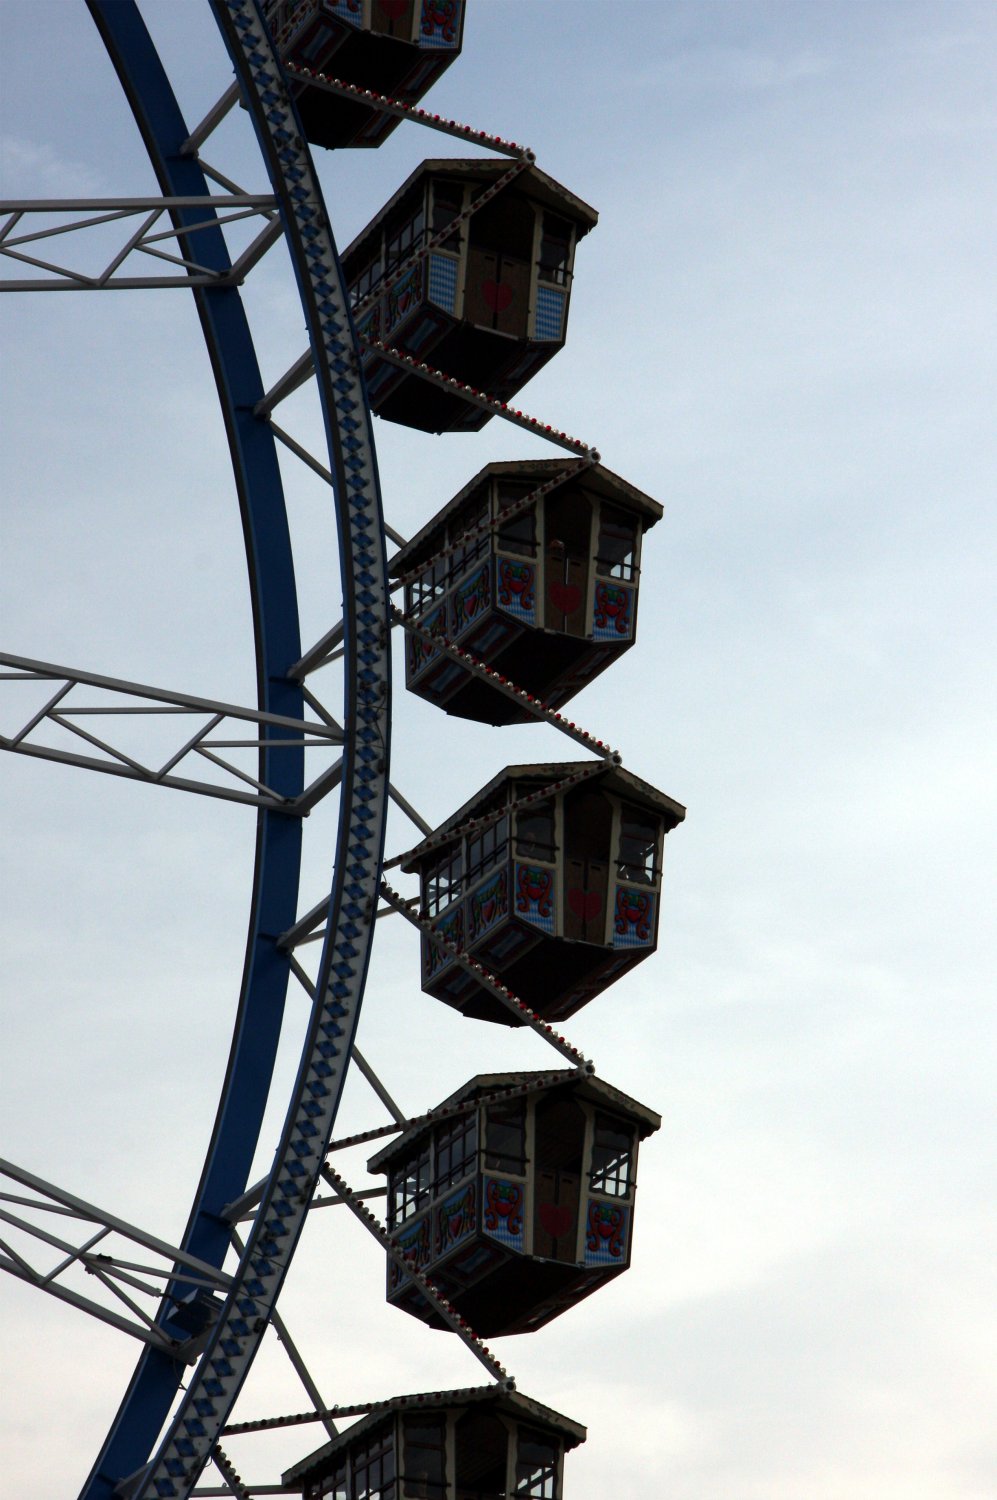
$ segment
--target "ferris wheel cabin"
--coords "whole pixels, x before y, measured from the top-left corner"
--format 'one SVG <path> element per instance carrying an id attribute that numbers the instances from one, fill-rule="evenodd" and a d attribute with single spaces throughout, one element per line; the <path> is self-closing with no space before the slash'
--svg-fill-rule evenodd
<path id="1" fill-rule="evenodd" d="M 505 403 L 564 345 L 576 242 L 597 223 L 597 212 L 532 164 L 490 197 L 487 191 L 511 170 L 507 159 L 456 160 L 426 160 L 347 249 L 342 259 L 361 339 L 377 340 Z M 493 413 L 369 351 L 364 363 L 371 409 L 386 419 L 429 432 L 479 430 Z M 404 271 L 399 271 L 412 256 L 459 217 L 453 232 Z"/>
<path id="2" fill-rule="evenodd" d="M 635 641 L 642 535 L 664 513 L 658 503 L 600 465 L 567 459 L 489 464 L 393 558 L 390 572 L 406 578 L 405 613 L 414 626 L 407 640 L 406 685 L 413 692 L 454 715 L 495 724 L 531 722 L 530 710 L 432 644 L 443 636 L 552 708 L 557 710 Z M 529 504 L 529 497 L 561 475 L 563 479 Z"/>
<path id="3" fill-rule="evenodd" d="M 623 1272 L 630 1264 L 639 1141 L 660 1127 L 660 1116 L 596 1078 L 567 1072 L 480 1075 L 444 1102 L 445 1117 L 404 1133 L 370 1160 L 369 1170 L 388 1174 L 388 1230 L 412 1266 L 426 1274 L 477 1334 L 490 1338 L 535 1330 Z M 387 1300 L 439 1329 L 448 1326 L 403 1267 L 388 1258 Z"/>
<path id="4" fill-rule="evenodd" d="M 463 27 L 463 0 L 269 0 L 262 9 L 282 60 L 298 68 L 388 96 L 403 104 L 416 104 L 460 52 Z M 399 117 L 329 91 L 320 78 L 308 78 L 289 71 L 287 80 L 309 142 L 322 147 L 379 146 L 398 125 Z"/>
<path id="5" fill-rule="evenodd" d="M 494 1386 L 392 1398 L 283 1474 L 284 1491 L 301 1494 L 305 1500 L 485 1500 L 503 1500 L 514 1495 L 525 1500 L 563 1500 L 563 1455 L 586 1440 L 586 1428 L 520 1393 Z"/>
<path id="6" fill-rule="evenodd" d="M 685 816 L 685 808 L 620 766 L 589 762 L 509 766 L 407 856 L 402 869 L 420 874 L 421 917 L 447 946 L 422 934 L 421 981 L 423 990 L 471 1017 L 515 1026 L 524 1024 L 457 955 L 477 962 L 547 1022 L 564 1020 L 656 949 L 660 899 L 663 839 Z"/>

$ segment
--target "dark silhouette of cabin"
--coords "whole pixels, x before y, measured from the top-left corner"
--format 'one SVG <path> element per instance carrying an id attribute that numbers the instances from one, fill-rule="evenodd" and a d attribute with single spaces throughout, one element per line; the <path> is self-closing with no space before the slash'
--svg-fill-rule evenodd
<path id="1" fill-rule="evenodd" d="M 576 241 L 597 223 L 597 212 L 533 165 L 478 207 L 473 206 L 511 167 L 507 159 L 425 160 L 342 255 L 343 268 L 356 308 L 357 330 L 364 337 L 380 340 L 505 403 L 564 344 Z M 479 430 L 492 413 L 369 352 L 363 362 L 372 410 L 386 419 L 431 432 Z M 399 276 L 397 271 L 411 255 L 464 212 L 470 213 L 448 237 Z"/>
<path id="2" fill-rule="evenodd" d="M 283 1487 L 310 1500 L 503 1500 L 514 1495 L 529 1500 L 563 1500 L 563 1455 L 586 1440 L 586 1428 L 516 1391 L 493 1386 L 397 1397 L 376 1404 L 378 1408 L 282 1474 Z"/>
<path id="3" fill-rule="evenodd" d="M 264 14 L 282 60 L 360 88 L 372 90 L 406 104 L 416 104 L 461 51 L 464 0 L 271 0 L 264 4 Z M 316 82 L 289 73 L 288 80 L 308 141 L 323 147 L 379 146 L 399 123 L 399 117 L 333 93 Z"/>
<path id="4" fill-rule="evenodd" d="M 424 633 L 447 638 L 556 710 L 635 642 L 641 535 L 663 515 L 661 505 L 605 468 L 576 459 L 489 463 L 391 560 L 395 577 L 421 570 L 406 586 L 406 613 Z M 530 722 L 530 711 L 413 632 L 407 640 L 406 686 L 451 714 L 495 724 Z M 504 514 L 561 472 L 564 480 L 526 509 Z"/>
<path id="5" fill-rule="evenodd" d="M 564 1019 L 656 949 L 663 835 L 684 819 L 685 808 L 620 766 L 588 762 L 509 766 L 404 858 L 403 869 L 420 874 L 421 914 L 442 938 L 498 976 L 512 992 L 547 1021 Z M 422 935 L 422 989 L 469 1016 L 515 1026 L 523 1023 L 444 947 Z M 567 778 L 588 772 L 585 778 L 560 787 Z"/>
<path id="6" fill-rule="evenodd" d="M 563 1074 L 521 1073 L 478 1076 L 443 1103 L 444 1118 L 410 1129 L 370 1159 L 369 1170 L 388 1174 L 388 1222 L 393 1238 L 416 1268 L 425 1273 L 478 1335 L 493 1337 L 535 1330 L 626 1270 L 630 1263 L 639 1141 L 660 1127 L 660 1116 L 597 1079 L 566 1070 Z M 387 1300 L 439 1329 L 448 1326 L 397 1260 L 388 1258 Z"/>

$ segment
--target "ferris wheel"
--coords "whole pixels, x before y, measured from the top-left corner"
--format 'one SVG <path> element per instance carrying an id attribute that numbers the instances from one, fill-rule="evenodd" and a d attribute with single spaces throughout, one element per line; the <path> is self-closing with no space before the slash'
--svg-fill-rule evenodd
<path id="1" fill-rule="evenodd" d="M 596 1076 L 594 1066 L 557 1028 L 656 947 L 663 842 L 685 810 L 623 767 L 618 752 L 560 710 L 635 641 L 641 541 L 661 507 L 603 466 L 595 449 L 515 407 L 518 389 L 565 343 L 575 245 L 596 223 L 594 210 L 541 170 L 527 148 L 422 109 L 416 102 L 461 48 L 461 0 L 305 0 L 298 4 L 208 0 L 236 75 L 198 125 L 184 119 L 163 60 L 132 0 L 87 0 L 158 179 L 158 197 L 19 200 L 3 205 L 0 238 L 11 292 L 190 289 L 214 377 L 239 503 L 249 576 L 258 695 L 252 706 L 12 654 L 0 655 L 1 688 L 30 687 L 31 709 L 14 727 L 5 719 L 2 749 L 102 775 L 257 809 L 254 871 L 243 979 L 222 1090 L 185 1229 L 169 1242 L 14 1163 L 3 1162 L 1 1268 L 139 1341 L 142 1352 L 80 1499 L 267 1492 L 449 1500 L 514 1494 L 562 1500 L 564 1453 L 585 1437 L 579 1425 L 526 1396 L 482 1338 L 536 1330 L 628 1265 L 638 1145 L 658 1116 Z M 276 1306 L 308 1216 L 321 1200 L 350 1208 L 386 1252 L 389 1302 L 463 1340 L 491 1385 L 326 1409 Z M 393 912 L 419 930 L 423 991 L 476 1021 L 532 1028 L 558 1055 L 549 1070 L 479 1073 L 454 1095 L 406 1115 L 355 1043 L 377 919 Z M 391 778 L 391 638 L 404 636 L 406 688 L 442 712 L 494 725 L 548 722 L 588 758 L 507 767 L 437 828 L 422 818 Z M 559 457 L 489 463 L 407 541 L 384 519 L 371 414 L 423 432 L 475 432 L 495 416 L 553 444 Z M 406 119 L 489 155 L 427 159 L 340 255 L 311 151 L 376 145 Z M 313 636 L 301 630 L 281 454 L 330 488 L 343 603 Z M 309 344 L 274 383 L 262 380 L 245 286 L 276 245 L 287 249 Z M 270 1486 L 243 1486 L 223 1445 L 228 1434 L 309 1420 L 322 1423 L 328 1441 Z M 312 1403 L 309 1413 L 237 1424 L 232 1409 L 266 1333 L 276 1327 Z M 236 117 L 254 133 L 269 189 L 247 192 L 211 162 L 212 137 Z M 330 1151 L 369 1140 L 379 1147 L 369 1167 L 387 1179 L 384 1224 L 331 1165 Z M 328 889 L 302 892 L 303 824 L 320 804 L 336 807 Z M 352 1064 L 378 1096 L 391 1124 L 337 1140 L 337 1112 Z M 316 453 L 282 426 L 279 406 L 309 382 L 320 402 L 325 446 Z M 126 747 L 114 727 L 141 716 L 177 726 L 176 745 L 154 764 Z M 311 1007 L 294 1068 L 278 1069 L 285 995 L 293 981 Z M 96 227 L 119 238 L 98 274 L 73 269 L 72 238 Z M 264 1176 L 252 1170 L 279 1089 L 282 1123 Z M 384 847 L 390 803 L 410 818 L 416 833 L 401 850 Z M 71 1287 L 80 1270 L 100 1284 L 103 1301 Z M 25 1236 L 57 1257 L 44 1267 L 24 1251 Z M 394 889 L 395 866 L 418 881 L 415 895 Z M 193 1491 L 209 1462 L 224 1488 Z M 322 955 L 310 972 L 300 959 L 306 945 Z M 361 1418 L 339 1435 L 337 1417 Z"/>

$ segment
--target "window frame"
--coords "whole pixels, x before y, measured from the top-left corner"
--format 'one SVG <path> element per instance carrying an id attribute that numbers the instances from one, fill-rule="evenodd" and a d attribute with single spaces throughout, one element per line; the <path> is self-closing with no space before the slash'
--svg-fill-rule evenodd
<path id="1" fill-rule="evenodd" d="M 642 534 L 639 517 L 617 506 L 602 502 L 599 509 L 596 545 L 595 572 L 599 577 L 625 583 L 635 583 L 639 574 L 640 547 Z M 611 537 L 613 527 L 620 536 L 625 532 L 632 537 L 631 549 L 618 559 L 606 554 L 604 548 Z"/>
<path id="2" fill-rule="evenodd" d="M 396 222 L 396 226 L 390 236 L 387 226 L 384 231 L 382 243 L 382 257 L 385 277 L 390 276 L 393 271 L 420 248 L 426 239 L 426 201 L 424 192 L 421 201 L 407 217 Z"/>
<path id="3" fill-rule="evenodd" d="M 434 917 L 461 899 L 466 888 L 464 873 L 463 839 L 450 846 L 431 866 L 426 868 L 424 879 L 424 915 Z"/>
<path id="4" fill-rule="evenodd" d="M 407 586 L 407 606 L 410 612 L 422 614 L 446 594 L 449 571 L 447 559 L 437 556 L 427 562 L 420 573 Z"/>
<path id="5" fill-rule="evenodd" d="M 437 178 L 431 181 L 427 220 L 430 238 L 434 238 L 455 218 L 464 211 L 466 204 L 465 184 L 459 181 L 452 183 L 450 179 Z M 443 241 L 435 247 L 457 255 L 461 253 L 466 236 L 467 225 L 465 220 Z M 452 197 L 449 203 L 445 202 L 446 186 L 450 187 Z M 437 209 L 444 206 L 450 210 L 445 217 Z"/>
<path id="6" fill-rule="evenodd" d="M 449 1494 L 448 1483 L 448 1421 L 444 1414 L 435 1415 L 428 1413 L 424 1415 L 404 1414 L 401 1421 L 401 1440 L 402 1472 L 400 1478 L 406 1496 L 418 1497 L 418 1500 L 446 1500 Z M 413 1450 L 439 1456 L 439 1478 L 419 1479 L 409 1472 L 410 1456 Z M 422 1442 L 409 1437 L 409 1430 L 418 1429 L 437 1429 L 439 1436 L 438 1444 Z"/>
<path id="7" fill-rule="evenodd" d="M 495 1103 L 486 1107 L 483 1148 L 484 1156 L 484 1169 L 489 1172 L 523 1177 L 527 1175 L 528 1158 L 527 1153 L 527 1131 L 528 1127 L 527 1100 L 520 1098 Z M 493 1126 L 513 1130 L 520 1136 L 521 1154 L 516 1154 L 493 1145 L 490 1137 Z M 518 1122 L 511 1125 L 499 1117 L 504 1114 L 518 1117 Z"/>
<path id="8" fill-rule="evenodd" d="M 575 231 L 575 227 L 570 220 L 544 209 L 541 219 L 537 252 L 537 276 L 539 281 L 549 285 L 567 288 L 571 283 Z M 564 244 L 564 254 L 560 259 L 545 258 L 545 245 Z M 555 232 L 548 233 L 548 221 L 550 221 L 552 232 L 555 224 L 564 226 L 567 237 L 563 239 Z"/>
<path id="9" fill-rule="evenodd" d="M 517 557 L 537 558 L 539 544 L 538 507 L 536 502 L 508 522 L 503 524 L 502 514 L 525 499 L 537 485 L 528 482 L 499 479 L 496 485 L 495 516 L 496 522 L 495 542 L 496 550 Z M 515 536 L 515 527 L 529 532 L 529 536 Z"/>
<path id="10" fill-rule="evenodd" d="M 351 307 L 355 307 L 375 290 L 384 277 L 383 246 L 367 264 L 350 287 L 349 292 Z"/>
<path id="11" fill-rule="evenodd" d="M 614 1199 L 629 1199 L 635 1184 L 636 1146 L 636 1132 L 633 1126 L 608 1113 L 597 1111 L 593 1123 L 591 1164 L 588 1175 L 590 1192 Z M 600 1132 L 604 1137 L 614 1135 L 628 1142 L 625 1150 L 619 1150 L 619 1143 L 600 1143 Z M 597 1155 L 602 1150 L 605 1159 L 600 1163 Z"/>
<path id="12" fill-rule="evenodd" d="M 514 1496 L 523 1500 L 560 1500 L 560 1475 L 562 1447 L 555 1437 L 535 1429 L 519 1427 L 517 1431 Z M 528 1444 L 546 1450 L 550 1457 L 529 1458 L 524 1456 L 524 1450 Z"/>
<path id="13" fill-rule="evenodd" d="M 448 544 L 454 549 L 450 556 L 450 576 L 453 582 L 489 552 L 491 541 L 490 534 L 487 529 L 467 543 L 458 545 L 463 534 L 487 525 L 490 520 L 490 510 L 487 499 L 482 495 L 473 505 L 467 505 L 459 518 L 451 521 L 448 531 Z"/>
<path id="14" fill-rule="evenodd" d="M 619 834 L 617 848 L 616 869 L 618 878 L 623 881 L 652 888 L 658 887 L 661 872 L 662 820 L 659 815 L 624 802 L 620 806 Z M 626 833 L 628 817 L 632 828 L 640 828 L 653 835 L 649 842 L 641 836 Z M 629 851 L 627 845 L 628 838 L 631 842 Z"/>
<path id="15" fill-rule="evenodd" d="M 508 858 L 509 840 L 509 814 L 504 814 L 485 828 L 469 832 L 465 840 L 465 887 L 469 889 L 490 870 L 503 863 Z"/>
<path id="16" fill-rule="evenodd" d="M 556 798 L 552 797 L 517 810 L 515 815 L 514 852 L 517 860 L 532 861 L 553 865 L 557 864 L 559 848 L 557 841 L 557 811 Z M 521 830 L 521 825 L 545 816 L 544 809 L 549 809 L 550 843 L 528 838 Z"/>
<path id="17" fill-rule="evenodd" d="M 437 1127 L 433 1134 L 432 1147 L 431 1197 L 436 1198 L 477 1172 L 480 1150 L 477 1107 Z M 445 1158 L 446 1166 L 441 1164 Z"/>
<path id="18" fill-rule="evenodd" d="M 350 1451 L 350 1500 L 398 1500 L 398 1482 L 394 1422 L 379 1434 L 375 1432 L 360 1445 Z M 367 1487 L 361 1492 L 360 1485 L 361 1479 Z"/>
<path id="19" fill-rule="evenodd" d="M 432 1182 L 431 1142 L 428 1137 L 422 1146 L 398 1166 L 392 1168 L 389 1179 L 387 1206 L 388 1228 L 393 1229 L 402 1226 L 422 1210 L 430 1202 Z"/>

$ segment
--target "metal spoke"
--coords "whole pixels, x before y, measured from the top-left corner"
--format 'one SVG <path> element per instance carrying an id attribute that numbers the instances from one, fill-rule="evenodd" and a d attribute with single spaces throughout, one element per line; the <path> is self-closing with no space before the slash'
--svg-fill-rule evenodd
<path id="1" fill-rule="evenodd" d="M 0 674 L 0 691 L 5 683 L 31 681 L 60 683 L 55 692 L 11 736 L 0 736 L 0 749 L 200 794 L 261 806 L 278 808 L 305 817 L 341 780 L 341 760 L 326 768 L 295 798 L 283 797 L 264 782 L 217 753 L 221 749 L 254 749 L 259 751 L 326 750 L 343 744 L 342 728 L 317 704 L 319 717 L 307 721 L 66 667 L 0 653 L 0 665 L 10 669 Z M 157 767 L 147 765 L 106 738 L 89 731 L 76 720 L 89 717 L 127 718 L 146 714 L 160 718 L 205 716 L 204 721 Z M 239 786 L 172 774 L 186 757 L 195 755 L 213 764 Z M 58 748 L 36 737 L 48 723 L 98 749 L 106 759 Z M 266 734 L 222 738 L 214 734 L 227 720 L 281 732 L 279 739 Z M 90 687 L 115 695 L 121 700 L 110 705 L 67 701 L 72 690 Z M 137 697 L 153 701 L 137 705 L 130 701 Z"/>
<path id="2" fill-rule="evenodd" d="M 197 154 L 200 147 L 237 103 L 239 98 L 239 85 L 233 81 L 187 138 L 180 149 L 183 156 L 193 156 Z"/>
<path id="3" fill-rule="evenodd" d="M 275 1308 L 271 1315 L 271 1321 L 278 1338 L 313 1405 L 317 1413 L 322 1412 L 328 1406 L 322 1399 L 320 1391 L 288 1330 L 285 1322 Z M 338 1430 L 336 1424 L 328 1416 L 321 1419 L 330 1437 L 337 1436 Z M 234 1228 L 231 1232 L 233 1244 L 241 1257 L 245 1247 Z"/>
<path id="4" fill-rule="evenodd" d="M 190 1340 L 173 1338 L 159 1325 L 156 1314 L 168 1285 L 175 1281 L 180 1268 L 186 1286 L 206 1291 L 231 1288 L 234 1278 L 209 1263 L 7 1161 L 0 1161 L 0 1176 L 30 1189 L 35 1197 L 0 1192 L 0 1203 L 15 1205 L 36 1214 L 53 1214 L 94 1227 L 78 1244 L 57 1235 L 25 1215 L 0 1208 L 0 1220 L 35 1243 L 59 1251 L 60 1259 L 48 1270 L 37 1269 L 9 1239 L 0 1239 L 0 1269 L 145 1343 L 174 1352 L 179 1358 L 194 1359 Z M 65 1276 L 76 1268 L 88 1274 L 131 1314 L 131 1318 L 63 1284 Z M 95 1250 L 114 1236 L 130 1242 L 160 1258 L 161 1265 Z M 125 1286 L 153 1300 L 154 1308 L 149 1312 L 124 1290 Z"/>
<path id="5" fill-rule="evenodd" d="M 270 425 L 275 437 L 327 483 L 332 484 L 332 477 L 330 471 L 309 453 L 287 433 L 270 419 Z M 405 545 L 405 539 L 385 520 L 383 530 L 400 547 Z M 296 384 L 301 384 L 307 376 Z M 310 356 L 305 356 L 304 359 L 310 360 Z M 266 415 L 261 410 L 260 415 Z"/>
<path id="6" fill-rule="evenodd" d="M 74 1217 L 101 1225 L 108 1233 L 114 1232 L 184 1268 L 206 1282 L 223 1287 L 231 1284 L 231 1277 L 209 1263 L 184 1251 L 135 1225 L 92 1204 L 7 1160 L 0 1159 L 0 1177 L 6 1177 L 38 1194 L 42 1200 L 48 1199 L 51 1203 L 39 1202 L 36 1207 L 44 1209 L 54 1204 L 70 1211 Z M 29 1232 L 66 1250 L 74 1248 L 47 1235 L 45 1231 L 30 1226 Z"/>
<path id="7" fill-rule="evenodd" d="M 0 204 L 0 211 L 10 215 L 0 234 L 0 256 L 27 265 L 47 274 L 33 279 L 0 280 L 0 291 L 95 289 L 99 290 L 224 285 L 239 282 L 282 234 L 273 196 L 248 193 L 221 181 L 227 196 L 116 199 L 12 200 Z M 126 224 L 139 218 L 98 275 L 89 275 L 69 265 L 47 260 L 27 250 L 43 241 L 75 235 L 119 222 Z M 195 234 L 261 215 L 268 221 L 264 228 L 228 269 L 217 269 L 179 251 L 179 241 Z M 129 275 L 118 274 L 131 257 L 139 255 L 151 256 L 179 269 L 176 276 Z M 30 227 L 39 217 L 72 213 L 68 222 Z M 177 248 L 172 252 L 160 247 L 162 242 L 173 240 Z M 191 220 L 184 210 L 198 210 L 202 217 Z"/>

